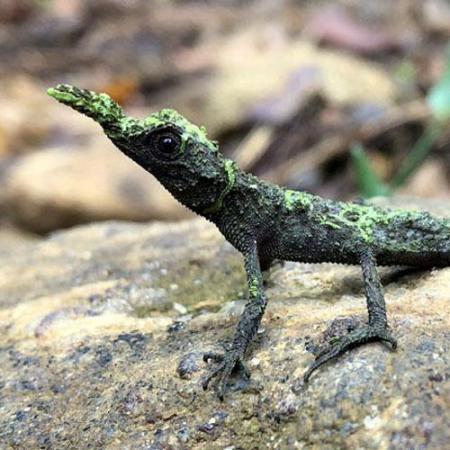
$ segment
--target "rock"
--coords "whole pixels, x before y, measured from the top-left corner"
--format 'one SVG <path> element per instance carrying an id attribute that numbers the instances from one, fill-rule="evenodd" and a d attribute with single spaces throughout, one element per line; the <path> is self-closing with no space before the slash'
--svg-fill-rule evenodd
<path id="1" fill-rule="evenodd" d="M 415 197 L 428 198 L 428 199 L 439 198 L 443 204 L 445 200 L 447 203 L 450 199 L 450 193 L 448 189 L 447 175 L 445 170 L 437 159 L 430 158 L 423 162 L 420 167 L 406 183 L 404 186 L 399 189 L 399 193 Z"/>
<path id="2" fill-rule="evenodd" d="M 46 106 L 48 102 L 44 87 L 39 85 L 28 78 L 24 76 L 19 76 L 12 79 L 8 79 L 2 80 L 2 89 L 0 93 L 0 158 L 14 154 L 28 152 L 35 147 L 40 145 L 48 136 L 51 132 L 54 121 L 54 117 L 51 112 L 56 110 L 52 105 Z"/>
<path id="3" fill-rule="evenodd" d="M 120 154 L 107 139 L 101 136 L 97 139 L 91 138 L 84 147 L 78 144 L 67 147 L 52 148 L 21 157 L 6 172 L 3 183 L 2 202 L 7 215 L 15 222 L 25 228 L 34 232 L 43 233 L 77 224 L 99 220 L 116 219 L 124 219 L 140 221 L 154 219 L 179 219 L 190 215 L 189 211 L 181 206 L 154 178 Z"/>
<path id="4" fill-rule="evenodd" d="M 16 228 L 8 224 L 2 224 L 0 221 L 0 254 L 7 253 L 12 253 L 18 250 L 19 247 L 24 247 L 31 243 L 36 242 L 38 238 L 34 235 L 23 231 Z"/>
<path id="5" fill-rule="evenodd" d="M 10 157 L 42 150 L 42 147 L 50 145 L 71 143 L 75 142 L 84 143 L 92 136 L 97 136 L 102 133 L 95 122 L 87 120 L 83 117 L 54 102 L 46 93 L 50 83 L 40 83 L 27 76 L 21 75 L 2 79 L 2 89 L 0 93 L 0 163 Z"/>
<path id="6" fill-rule="evenodd" d="M 290 263 L 273 267 L 268 275 L 269 306 L 249 360 L 253 375 L 249 383 L 236 381 L 222 404 L 211 390 L 203 392 L 199 384 L 206 365 L 201 359 L 202 351 L 221 350 L 217 342 L 231 338 L 237 318 L 219 305 L 244 298 L 244 275 L 241 256 L 226 243 L 214 227 L 201 219 L 173 224 L 138 224 L 111 222 L 84 226 L 61 232 L 12 253 L 0 254 L 0 448 L 169 448 L 293 448 L 444 449 L 449 441 L 450 382 L 448 370 L 450 362 L 450 307 L 449 303 L 450 269 L 416 271 L 400 278 L 394 268 L 383 270 L 390 321 L 400 349 L 394 354 L 377 343 L 354 350 L 316 373 L 306 388 L 301 376 L 312 361 L 315 344 L 358 324 L 366 315 L 363 288 L 359 268 L 333 265 L 306 265 Z"/>
<path id="7" fill-rule="evenodd" d="M 46 95 L 44 86 L 39 85 L 22 76 L 5 84 L 5 92 L 0 93 L 0 183 L 2 187 L 0 194 L 0 212 L 26 230 L 38 233 L 46 233 L 54 230 L 92 221 L 112 219 L 135 220 L 139 221 L 160 219 L 173 220 L 189 217 L 191 212 L 184 208 L 151 176 L 122 156 L 106 138 L 97 124 L 60 105 Z"/>
<path id="8" fill-rule="evenodd" d="M 420 19 L 427 31 L 441 34 L 445 36 L 450 36 L 450 5 L 444 0 L 427 0 L 418 5 Z"/>

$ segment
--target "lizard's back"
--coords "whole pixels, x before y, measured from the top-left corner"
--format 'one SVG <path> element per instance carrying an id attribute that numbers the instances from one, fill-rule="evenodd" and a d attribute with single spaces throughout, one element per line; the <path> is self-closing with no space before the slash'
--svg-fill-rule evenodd
<path id="1" fill-rule="evenodd" d="M 287 235 L 296 235 L 291 231 L 300 225 L 302 231 L 298 233 L 298 242 L 284 242 L 282 246 L 288 259 L 316 262 L 331 262 L 359 264 L 358 247 L 366 243 L 374 249 L 379 265 L 404 265 L 428 267 L 433 266 L 450 266 L 450 219 L 440 218 L 433 216 L 427 212 L 380 208 L 375 206 L 331 201 L 304 194 L 298 196 L 295 191 L 286 191 L 289 201 L 283 227 L 291 229 Z M 301 251 L 297 253 L 295 245 L 301 246 Z"/>

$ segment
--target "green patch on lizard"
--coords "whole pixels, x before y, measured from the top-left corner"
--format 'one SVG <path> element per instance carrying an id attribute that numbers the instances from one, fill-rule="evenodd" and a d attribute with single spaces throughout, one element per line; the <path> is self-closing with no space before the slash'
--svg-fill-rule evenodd
<path id="1" fill-rule="evenodd" d="M 224 189 L 220 194 L 217 200 L 209 207 L 203 212 L 208 213 L 214 213 L 218 212 L 222 208 L 224 200 L 233 187 L 235 183 L 236 179 L 236 174 L 238 170 L 236 163 L 232 160 L 226 159 L 224 164 L 224 168 L 227 176 L 227 184 Z"/>
<path id="2" fill-rule="evenodd" d="M 284 190 L 284 204 L 287 210 L 292 211 L 298 209 L 299 207 L 302 209 L 308 209 L 311 205 L 313 201 L 314 196 L 305 192 L 296 191 L 288 189 Z"/>
<path id="3" fill-rule="evenodd" d="M 181 129 L 182 131 L 182 152 L 186 147 L 186 143 L 190 140 L 204 145 L 212 151 L 218 151 L 217 143 L 208 139 L 205 128 L 193 124 L 176 111 L 172 109 L 167 108 L 153 114 L 143 120 L 132 118 L 125 115 L 122 108 L 108 95 L 104 93 L 98 93 L 91 91 L 64 84 L 60 84 L 55 87 L 48 89 L 47 93 L 60 102 L 67 105 L 98 122 L 104 129 L 107 136 L 114 140 L 139 134 L 145 131 L 171 125 Z"/>

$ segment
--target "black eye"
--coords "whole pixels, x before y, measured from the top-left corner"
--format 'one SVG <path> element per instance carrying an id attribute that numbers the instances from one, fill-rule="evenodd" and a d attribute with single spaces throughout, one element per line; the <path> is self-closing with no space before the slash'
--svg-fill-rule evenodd
<path id="1" fill-rule="evenodd" d="M 144 151 L 149 151 L 154 157 L 165 160 L 174 160 L 180 153 L 181 145 L 182 141 L 181 136 L 181 131 L 174 127 L 168 126 L 167 127 L 155 129 L 143 137 L 142 144 L 144 148 Z"/>
<path id="2" fill-rule="evenodd" d="M 158 142 L 158 146 L 160 151 L 164 153 L 172 153 L 176 151 L 178 147 L 178 141 L 173 137 L 169 135 L 163 135 L 159 137 Z"/>

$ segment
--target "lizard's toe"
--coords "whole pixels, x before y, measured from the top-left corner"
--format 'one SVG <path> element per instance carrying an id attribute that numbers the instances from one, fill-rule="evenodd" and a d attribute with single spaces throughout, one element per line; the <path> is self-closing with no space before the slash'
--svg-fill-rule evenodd
<path id="1" fill-rule="evenodd" d="M 391 350 L 395 351 L 398 347 L 398 343 L 395 337 L 393 337 L 389 330 L 390 329 L 385 328 L 381 330 L 380 330 L 376 333 L 376 337 L 385 344 L 389 344 L 388 346 Z"/>
<path id="2" fill-rule="evenodd" d="M 235 352 L 231 351 L 224 354 L 212 353 L 205 353 L 203 357 L 205 362 L 212 361 L 219 364 L 208 374 L 202 379 L 201 384 L 204 390 L 206 390 L 213 379 L 217 377 L 217 392 L 220 400 L 223 400 L 227 389 L 228 389 L 228 381 L 233 371 L 238 370 L 243 378 L 247 380 L 250 378 L 250 372 L 243 361 L 241 356 Z"/>
<path id="3" fill-rule="evenodd" d="M 250 379 L 251 375 L 251 373 L 244 361 L 241 359 L 239 359 L 238 364 L 239 371 L 246 380 Z"/>
<path id="4" fill-rule="evenodd" d="M 210 352 L 205 352 L 203 355 L 203 361 L 207 363 L 210 361 L 217 362 L 222 362 L 224 358 L 224 355 L 220 353 Z"/>
<path id="5" fill-rule="evenodd" d="M 307 383 L 313 372 L 326 363 L 353 348 L 371 342 L 380 341 L 384 343 L 388 343 L 391 349 L 394 350 L 397 348 L 397 341 L 392 335 L 387 327 L 379 327 L 368 325 L 366 325 L 355 330 L 333 342 L 331 345 L 327 346 L 318 353 L 316 355 L 315 360 L 304 374 L 304 382 Z"/>
<path id="6" fill-rule="evenodd" d="M 208 374 L 203 377 L 201 381 L 202 388 L 205 390 L 208 388 L 210 381 L 219 375 L 223 369 L 223 364 L 221 364 L 218 366 Z"/>

